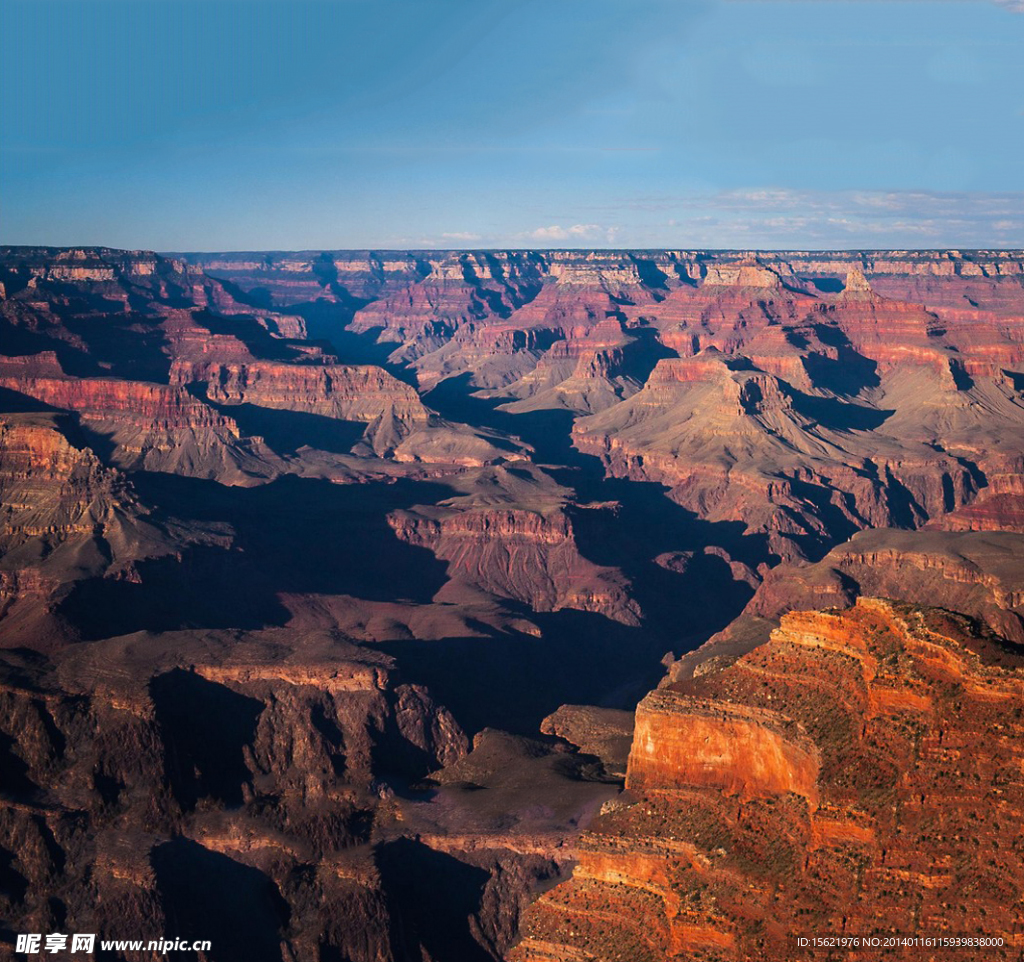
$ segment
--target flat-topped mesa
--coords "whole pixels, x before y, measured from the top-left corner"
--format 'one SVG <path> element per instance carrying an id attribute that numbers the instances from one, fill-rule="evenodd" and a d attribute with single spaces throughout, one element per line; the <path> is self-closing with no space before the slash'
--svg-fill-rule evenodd
<path id="1" fill-rule="evenodd" d="M 951 297 L 940 298 L 938 304 L 928 303 L 924 297 L 884 295 L 877 293 L 859 269 L 848 274 L 846 288 L 830 303 L 822 306 L 821 314 L 840 329 L 859 353 L 877 362 L 879 375 L 917 367 L 930 367 L 939 373 L 944 390 L 963 390 L 973 376 L 1002 384 L 1007 379 L 1006 370 L 1019 367 L 1024 361 L 1024 350 L 1018 322 L 1011 317 L 999 317 L 1005 304 L 958 281 L 943 281 L 946 287 L 962 289 L 962 302 L 949 304 Z M 925 293 L 912 289 L 909 294 Z M 1018 304 L 1013 311 L 1019 315 Z"/>
<path id="2" fill-rule="evenodd" d="M 1013 894 L 1024 881 L 1024 869 L 1012 846 L 1024 826 L 1024 778 L 1019 763 L 1019 741 L 1024 733 L 1024 658 L 1000 639 L 975 632 L 966 618 L 864 598 L 850 611 L 788 613 L 768 642 L 727 666 L 714 666 L 685 685 L 674 685 L 641 703 L 629 766 L 629 794 L 607 807 L 578 844 L 573 877 L 547 891 L 528 910 L 513 962 L 572 960 L 664 962 L 697 958 L 728 962 L 789 962 L 796 937 L 829 930 L 857 937 L 883 932 L 925 936 L 947 924 L 954 905 L 959 934 L 1003 937 L 1006 960 L 1019 953 L 1019 916 Z M 875 947 L 848 950 L 850 960 L 873 962 L 879 953 Z M 985 832 L 977 831 L 979 813 L 984 812 Z"/>
<path id="3" fill-rule="evenodd" d="M 585 288 L 606 293 L 617 302 L 626 305 L 641 305 L 654 303 L 676 283 L 674 266 L 671 258 L 661 254 L 643 256 L 614 252 L 556 252 L 547 254 L 547 273 L 562 289 Z"/>
<path id="4" fill-rule="evenodd" d="M 738 373 L 737 377 L 769 378 L 775 382 L 775 387 L 767 387 L 767 392 L 776 393 L 786 384 L 802 388 L 810 384 L 801 358 L 795 354 L 755 355 L 743 354 L 727 355 L 711 345 L 696 353 L 684 355 L 678 358 L 663 358 L 658 361 L 644 385 L 644 389 L 670 386 L 674 383 L 683 384 L 698 382 L 722 381 L 733 376 L 731 372 L 749 371 L 748 376 Z"/>
<path id="5" fill-rule="evenodd" d="M 645 389 L 674 384 L 717 380 L 729 376 L 724 354 L 712 347 L 695 355 L 677 358 L 663 358 L 657 362 L 646 383 Z"/>
<path id="6" fill-rule="evenodd" d="M 121 275 L 147 277 L 154 274 L 161 263 L 168 264 L 175 270 L 182 271 L 186 268 L 182 262 L 168 261 L 149 251 L 131 251 L 102 248 L 55 249 L 51 248 L 22 248 L 14 255 L 10 248 L 0 251 L 0 256 L 6 261 L 14 261 L 13 266 L 26 269 L 30 275 L 44 280 L 61 282 L 112 281 Z"/>
<path id="7" fill-rule="evenodd" d="M 739 263 L 709 264 L 703 282 L 703 287 L 725 287 L 776 290 L 782 289 L 784 285 L 782 276 L 775 270 L 752 258 Z"/>
<path id="8" fill-rule="evenodd" d="M 379 367 L 370 365 L 302 364 L 262 361 L 229 364 L 212 360 L 173 363 L 170 374 L 172 385 L 199 387 L 210 402 L 226 406 L 223 410 L 230 411 L 232 405 L 246 404 L 264 408 L 308 414 L 367 425 L 360 441 L 353 439 L 353 453 L 389 458 L 399 462 L 425 462 L 476 467 L 502 460 L 509 454 L 504 441 L 464 424 L 444 420 L 424 404 L 416 390 Z"/>
<path id="9" fill-rule="evenodd" d="M 39 304 L 47 302 L 61 313 L 156 313 L 183 307 L 204 308 L 215 305 L 231 310 L 239 306 L 221 283 L 193 269 L 183 260 L 169 258 L 149 251 L 127 251 L 102 248 L 61 249 L 0 247 L 0 272 L 7 280 L 11 305 L 33 302 Z"/>
<path id="10" fill-rule="evenodd" d="M 684 284 L 673 290 L 658 305 L 643 309 L 643 317 L 657 332 L 657 337 L 664 346 L 683 356 L 712 347 L 726 354 L 790 355 L 796 357 L 810 351 L 828 350 L 829 346 L 819 342 L 816 331 L 825 302 L 808 292 L 794 278 L 786 279 L 777 272 L 761 265 L 708 264 L 709 273 L 701 285 L 695 288 Z"/>
<path id="11" fill-rule="evenodd" d="M 214 277 L 223 278 L 244 291 L 261 295 L 276 307 L 300 304 L 320 300 L 330 303 L 352 298 L 371 301 L 426 276 L 432 268 L 426 257 L 437 257 L 436 253 L 356 251 L 301 251 L 297 252 L 251 252 L 178 255 L 195 267 Z"/>
<path id="12" fill-rule="evenodd" d="M 34 377 L 9 377 L 0 372 L 0 387 L 23 394 L 52 407 L 76 412 L 84 422 L 116 420 L 160 430 L 179 430 L 199 428 L 220 428 L 237 437 L 239 429 L 231 420 L 178 387 L 110 378 Z"/>

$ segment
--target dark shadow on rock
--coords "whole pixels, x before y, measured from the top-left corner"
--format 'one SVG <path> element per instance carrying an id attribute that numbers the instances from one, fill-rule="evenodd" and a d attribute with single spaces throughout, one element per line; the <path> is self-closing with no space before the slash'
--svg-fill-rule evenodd
<path id="1" fill-rule="evenodd" d="M 12 866 L 16 856 L 14 852 L 4 847 L 0 847 L 0 891 L 6 894 L 7 899 L 14 903 L 21 903 L 24 899 L 28 889 L 28 880 Z"/>
<path id="2" fill-rule="evenodd" d="M 346 454 L 364 435 L 367 424 L 316 414 L 264 407 L 251 404 L 216 404 L 204 398 L 205 402 L 223 414 L 234 419 L 245 435 L 262 437 L 275 453 L 283 456 L 293 455 L 304 446 L 331 453 Z"/>
<path id="3" fill-rule="evenodd" d="M 255 287 L 247 290 L 223 276 L 215 276 L 217 280 L 229 295 L 240 304 L 260 310 L 274 311 L 282 309 L 274 307 L 272 294 L 265 288 Z M 215 277 L 211 272 L 205 272 L 211 277 Z"/>
<path id="4" fill-rule="evenodd" d="M 251 782 L 252 774 L 245 763 L 244 749 L 254 741 L 258 719 L 265 706 L 260 701 L 241 695 L 224 686 L 207 680 L 192 671 L 174 669 L 151 678 L 149 688 L 164 747 L 165 769 L 172 794 L 184 810 L 192 810 L 200 798 L 213 798 L 228 806 L 241 806 L 244 800 L 243 787 Z"/>
<path id="5" fill-rule="evenodd" d="M 951 375 L 958 391 L 967 391 L 972 389 L 975 385 L 974 379 L 969 374 L 962 359 L 956 358 L 951 358 L 949 366 Z"/>
<path id="6" fill-rule="evenodd" d="M 652 259 L 632 255 L 632 259 L 636 267 L 638 275 L 642 283 L 646 287 L 660 300 L 668 293 L 667 283 L 668 275 L 663 272 Z"/>
<path id="7" fill-rule="evenodd" d="M 815 387 L 848 396 L 855 396 L 864 390 L 876 387 L 881 383 L 877 368 L 877 362 L 856 351 L 843 331 L 834 325 L 821 323 L 813 326 L 816 335 L 820 341 L 836 350 L 836 358 L 817 352 L 805 353 L 802 358 L 804 368 Z"/>
<path id="8" fill-rule="evenodd" d="M 280 962 L 282 933 L 289 923 L 290 910 L 273 881 L 263 873 L 182 837 L 155 847 L 150 856 L 166 921 L 165 937 L 190 941 L 210 940 L 211 948 L 205 957 L 212 962 Z M 171 952 L 167 957 L 182 962 L 199 958 L 195 952 Z"/>
<path id="9" fill-rule="evenodd" d="M 815 514 L 827 530 L 827 535 L 809 529 L 803 534 L 794 534 L 789 537 L 811 564 L 819 561 L 836 545 L 851 538 L 862 527 L 851 520 L 850 515 L 857 516 L 855 500 L 850 493 L 841 493 L 847 510 L 845 511 L 833 500 L 836 494 L 834 490 L 812 482 L 791 478 L 789 484 L 794 495 L 812 506 Z M 778 509 L 791 517 L 794 528 L 806 527 L 806 521 L 791 509 L 783 507 Z"/>
<path id="10" fill-rule="evenodd" d="M 387 519 L 391 511 L 419 504 L 434 504 L 453 493 L 446 485 L 402 480 L 393 483 L 335 484 L 325 480 L 285 476 L 271 483 L 250 488 L 226 487 L 213 482 L 154 473 L 137 473 L 131 476 L 141 497 L 175 517 L 207 522 L 227 522 L 235 532 L 235 545 L 247 556 L 238 571 L 256 579 L 266 589 L 278 592 L 346 594 L 370 600 L 428 603 L 445 582 L 447 565 L 426 549 L 407 544 L 396 536 Z"/>
<path id="11" fill-rule="evenodd" d="M 61 410 L 25 394 L 6 388 L 0 388 L 0 413 L 34 413 L 57 412 Z"/>
<path id="12" fill-rule="evenodd" d="M 832 430 L 841 431 L 871 431 L 877 429 L 895 413 L 895 409 L 880 409 L 848 402 L 832 397 L 815 396 L 790 388 L 788 392 L 792 400 L 793 408 L 798 413 Z"/>
<path id="13" fill-rule="evenodd" d="M 252 315 L 219 315 L 205 310 L 192 315 L 195 322 L 215 334 L 232 336 L 242 341 L 255 357 L 263 360 L 284 361 L 301 358 L 289 340 L 274 335 Z"/>
<path id="14" fill-rule="evenodd" d="M 618 708 L 632 708 L 665 674 L 661 660 L 668 643 L 656 633 L 614 622 L 599 614 L 570 610 L 540 614 L 525 612 L 542 630 L 542 637 L 515 633 L 466 638 L 447 638 L 426 642 L 388 642 L 376 646 L 399 661 L 405 679 L 427 686 L 435 700 L 445 705 L 470 736 L 490 726 L 518 735 L 536 736 L 542 719 L 564 704 L 592 704 Z"/>
<path id="15" fill-rule="evenodd" d="M 165 356 L 155 357 L 146 346 L 159 338 L 152 332 L 142 337 L 125 330 L 124 320 L 111 321 L 111 326 L 116 332 L 113 338 L 123 349 L 140 352 L 133 358 L 118 356 L 112 366 L 110 362 L 102 365 L 103 356 L 86 352 L 57 336 L 49 337 L 45 332 L 25 329 L 0 318 L 0 353 L 9 356 L 25 356 L 47 351 L 54 352 L 63 371 L 74 377 L 106 376 L 126 370 L 139 373 L 132 376 L 157 381 L 166 381 L 170 363 Z M 86 339 L 89 352 L 93 346 Z M 60 329 L 54 329 L 55 336 Z M 75 327 L 73 322 L 67 326 Z"/>
<path id="16" fill-rule="evenodd" d="M 623 348 L 623 372 L 641 384 L 645 383 L 660 359 L 678 357 L 678 353 L 662 344 L 653 328 L 635 327 L 628 330 L 633 340 Z"/>
<path id="17" fill-rule="evenodd" d="M 73 626 L 81 640 L 88 641 L 117 636 L 141 630 L 166 631 L 187 628 L 230 628 L 253 629 L 286 623 L 288 612 L 265 582 L 256 579 L 248 558 L 236 550 L 210 546 L 186 548 L 179 556 L 167 556 L 137 563 L 135 567 L 138 580 L 91 578 L 76 582 L 57 606 L 56 614 Z"/>
<path id="18" fill-rule="evenodd" d="M 76 355 L 58 356 L 66 373 L 78 377 L 101 375 L 168 384 L 171 360 L 165 350 L 167 343 L 163 330 L 156 326 L 153 316 L 138 314 L 107 314 L 100 317 L 68 317 L 63 320 L 63 325 L 87 344 L 87 358 L 81 358 Z M 99 370 L 93 366 L 97 360 L 105 362 Z"/>
<path id="19" fill-rule="evenodd" d="M 432 504 L 452 493 L 446 486 L 427 482 L 344 484 L 289 476 L 253 488 L 227 487 L 212 481 L 139 471 L 130 475 L 142 501 L 161 507 L 150 519 L 155 523 L 191 521 L 228 524 L 234 533 L 233 547 L 195 546 L 181 553 L 138 563 L 138 582 L 98 578 L 77 582 L 58 608 L 58 614 L 75 626 L 86 641 L 138 631 L 228 627 L 251 628 L 285 624 L 290 614 L 277 598 L 280 593 L 346 595 L 372 600 L 428 603 L 447 580 L 447 565 L 428 550 L 400 541 L 386 519 L 393 510 L 419 504 Z"/>
<path id="20" fill-rule="evenodd" d="M 28 766 L 25 762 L 15 751 L 15 743 L 14 739 L 0 730 L 0 789 L 0 793 L 11 799 L 31 799 L 39 793 L 39 788 L 28 776 Z"/>
<path id="21" fill-rule="evenodd" d="M 287 310 L 304 318 L 309 337 L 330 344 L 331 353 L 336 355 L 342 364 L 367 364 L 386 367 L 389 373 L 407 383 L 415 383 L 412 373 L 399 366 L 388 364 L 388 357 L 399 345 L 393 342 L 378 343 L 379 327 L 362 334 L 348 329 L 356 310 L 371 302 L 348 295 L 335 301 L 321 300 L 302 303 L 291 306 Z"/>
<path id="22" fill-rule="evenodd" d="M 607 478 L 599 458 L 580 453 L 572 444 L 573 413 L 559 409 L 513 414 L 495 409 L 502 401 L 473 397 L 468 374 L 444 381 L 426 396 L 426 400 L 448 418 L 491 427 L 520 437 L 535 447 L 535 462 L 545 465 L 557 481 L 575 490 L 577 502 L 614 502 L 616 508 L 599 510 L 569 508 L 577 545 L 583 556 L 597 564 L 620 568 L 631 582 L 631 592 L 644 611 L 644 631 L 658 638 L 663 652 L 687 644 L 698 644 L 738 615 L 753 591 L 743 582 L 735 582 L 727 563 L 702 557 L 689 575 L 681 577 L 654 564 L 654 558 L 667 551 L 688 550 L 699 553 L 711 545 L 725 549 L 732 558 L 754 567 L 770 558 L 765 537 L 745 535 L 742 522 L 705 522 L 670 499 L 664 484 Z M 717 604 L 709 606 L 704 599 L 714 596 Z"/>
<path id="23" fill-rule="evenodd" d="M 232 548 L 204 545 L 187 548 L 178 556 L 167 556 L 137 563 L 138 581 L 95 578 L 77 582 L 58 606 L 57 614 L 74 626 L 85 641 L 145 630 L 161 631 L 179 628 L 256 628 L 287 623 L 289 612 L 278 600 L 279 593 L 349 595 L 370 600 L 428 603 L 447 580 L 447 565 L 428 550 L 400 541 L 386 519 L 394 509 L 434 503 L 452 493 L 446 486 L 427 482 L 340 484 L 289 476 L 254 488 L 226 487 L 215 482 L 139 471 L 131 476 L 143 501 L 161 508 L 149 518 L 155 524 L 224 523 L 234 532 Z"/>
<path id="24" fill-rule="evenodd" d="M 403 838 L 383 845 L 377 850 L 377 862 L 393 922 L 393 941 L 397 962 L 418 962 L 425 957 L 456 962 L 498 962 L 499 957 L 475 940 L 467 920 L 479 913 L 490 876 L 487 871 L 464 863 L 449 855 L 432 849 L 412 839 Z"/>

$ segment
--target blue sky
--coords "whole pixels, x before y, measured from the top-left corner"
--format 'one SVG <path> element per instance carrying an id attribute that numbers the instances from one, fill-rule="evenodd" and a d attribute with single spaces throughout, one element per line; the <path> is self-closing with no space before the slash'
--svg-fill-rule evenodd
<path id="1" fill-rule="evenodd" d="M 1024 247 L 1024 9 L 1012 0 L 447 0 L 183 0 L 5 0 L 0 49 L 0 242 L 209 250 L 392 247 Z"/>

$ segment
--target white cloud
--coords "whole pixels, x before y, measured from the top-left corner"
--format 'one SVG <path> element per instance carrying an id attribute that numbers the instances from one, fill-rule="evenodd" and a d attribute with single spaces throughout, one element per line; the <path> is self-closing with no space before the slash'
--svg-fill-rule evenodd
<path id="1" fill-rule="evenodd" d="M 867 249 L 1024 247 L 1024 192 L 893 190 L 805 190 L 766 185 L 754 185 L 738 189 L 620 197 L 599 206 L 576 209 L 577 224 L 564 217 L 536 228 L 480 234 L 467 231 L 452 231 L 419 238 L 399 237 L 379 246 L 418 249 L 463 249 L 482 248 L 554 249 L 655 248 L 688 249 L 718 248 L 807 249 L 863 248 Z"/>
<path id="2" fill-rule="evenodd" d="M 594 239 L 610 230 L 596 224 L 578 224 L 566 227 L 558 225 L 553 225 L 534 229 L 526 234 L 531 238 L 541 241 L 560 241 Z"/>
<path id="3" fill-rule="evenodd" d="M 820 191 L 756 186 L 728 191 L 696 191 L 670 196 L 642 195 L 589 209 L 602 212 L 622 226 L 601 246 L 710 248 L 754 247 L 778 249 L 825 249 L 843 247 L 1006 247 L 1024 247 L 1024 192 L 869 190 Z"/>

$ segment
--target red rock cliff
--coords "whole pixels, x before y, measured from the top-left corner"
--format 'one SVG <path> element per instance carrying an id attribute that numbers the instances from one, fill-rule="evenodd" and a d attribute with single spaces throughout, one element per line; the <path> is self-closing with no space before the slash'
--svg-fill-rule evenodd
<path id="1" fill-rule="evenodd" d="M 520 962 L 629 959 L 644 962 L 669 959 L 782 960 L 816 957 L 794 942 L 799 935 L 996 935 L 1005 945 L 985 951 L 995 958 L 1017 958 L 1024 943 L 1015 896 L 1023 879 L 1014 841 L 1024 826 L 1024 781 L 1018 760 L 1024 698 L 1024 660 L 993 636 L 977 636 L 963 619 L 940 612 L 865 599 L 848 612 L 787 614 L 769 642 L 723 670 L 708 672 L 684 688 L 661 692 L 641 707 L 629 770 L 630 791 L 604 814 L 582 841 L 574 877 L 541 897 L 528 914 L 524 940 L 510 957 Z M 846 960 L 877 960 L 878 948 L 844 950 Z M 954 951 L 934 950 L 929 958 L 958 958 Z"/>

